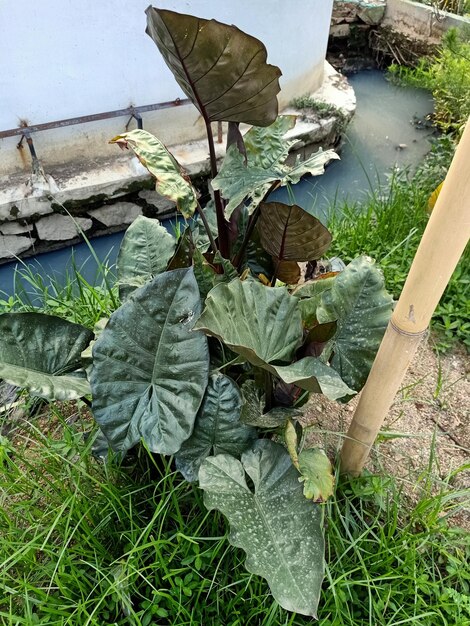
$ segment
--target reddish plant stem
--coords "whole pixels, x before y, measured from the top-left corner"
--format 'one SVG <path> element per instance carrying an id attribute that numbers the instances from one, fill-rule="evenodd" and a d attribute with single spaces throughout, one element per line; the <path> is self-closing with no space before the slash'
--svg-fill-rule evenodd
<path id="1" fill-rule="evenodd" d="M 227 223 L 225 219 L 224 208 L 224 204 L 219 190 L 214 190 L 214 199 L 216 211 L 218 231 L 218 241 L 220 254 L 225 258 L 230 258 L 230 245 L 229 241 Z M 212 179 L 217 176 L 217 165 L 213 135 L 210 121 L 205 119 L 207 137 L 208 141 Z"/>
<path id="2" fill-rule="evenodd" d="M 264 196 L 262 200 L 258 205 L 253 213 L 250 218 L 248 224 L 243 241 L 238 252 L 232 261 L 232 263 L 238 270 L 241 263 L 247 247 L 255 226 L 257 222 L 260 215 L 260 208 L 261 202 L 265 202 L 266 198 L 279 186 L 279 181 L 275 181 Z"/>

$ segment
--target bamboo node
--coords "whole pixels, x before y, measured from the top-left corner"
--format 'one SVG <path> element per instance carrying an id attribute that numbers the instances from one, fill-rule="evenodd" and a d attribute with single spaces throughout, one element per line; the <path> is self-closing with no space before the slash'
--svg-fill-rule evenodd
<path id="1" fill-rule="evenodd" d="M 404 330 L 400 328 L 395 324 L 393 320 L 390 320 L 389 324 L 397 334 L 404 336 L 414 337 L 418 337 L 426 335 L 428 331 L 428 328 L 426 328 L 421 331 L 413 332 Z"/>

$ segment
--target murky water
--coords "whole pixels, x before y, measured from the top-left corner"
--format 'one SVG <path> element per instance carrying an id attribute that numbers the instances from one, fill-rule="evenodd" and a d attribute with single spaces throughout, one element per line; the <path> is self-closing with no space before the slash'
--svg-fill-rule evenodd
<path id="1" fill-rule="evenodd" d="M 323 176 L 302 181 L 293 189 L 296 202 L 325 221 L 332 204 L 346 198 L 358 201 L 371 187 L 375 188 L 386 179 L 386 175 L 392 166 L 396 165 L 402 168 L 415 166 L 429 149 L 430 130 L 420 130 L 412 124 L 414 117 L 422 118 L 432 110 L 432 99 L 428 93 L 420 90 L 396 87 L 387 82 L 380 71 L 363 71 L 349 78 L 357 96 L 357 111 L 347 131 L 340 161 L 333 162 Z M 97 266 L 86 244 L 73 246 L 73 258 L 71 248 L 44 254 L 23 261 L 29 268 L 45 277 L 51 275 L 63 281 L 67 269 L 74 264 L 89 281 L 94 282 L 97 276 Z M 100 259 L 107 259 L 108 264 L 114 265 L 123 233 L 113 235 L 92 239 L 93 248 Z M 0 267 L 0 291 L 9 294 L 14 292 L 14 272 L 19 263 L 13 262 Z M 287 191 L 280 190 L 273 194 L 273 199 L 290 202 Z"/>
<path id="2" fill-rule="evenodd" d="M 340 160 L 331 162 L 323 176 L 310 178 L 302 182 L 293 189 L 296 203 L 324 220 L 333 203 L 344 200 L 359 201 L 370 188 L 375 189 L 386 181 L 386 176 L 394 165 L 401 168 L 414 168 L 430 148 L 429 140 L 433 130 L 417 128 L 413 122 L 415 118 L 422 119 L 433 109 L 432 97 L 427 91 L 394 86 L 385 79 L 382 72 L 365 70 L 348 78 L 355 89 L 357 101 L 356 113 L 346 132 Z M 290 202 L 287 192 L 283 188 L 272 195 L 281 201 Z"/>

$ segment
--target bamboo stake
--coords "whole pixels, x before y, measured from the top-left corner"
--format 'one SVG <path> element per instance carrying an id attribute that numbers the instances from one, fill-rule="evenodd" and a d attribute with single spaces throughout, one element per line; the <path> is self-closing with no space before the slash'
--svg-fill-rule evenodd
<path id="1" fill-rule="evenodd" d="M 401 295 L 392 316 L 363 391 L 341 450 L 341 471 L 355 475 L 360 473 L 422 337 L 426 332 L 433 313 L 464 250 L 470 236 L 470 117 L 464 132 L 441 191 L 418 248 Z"/>

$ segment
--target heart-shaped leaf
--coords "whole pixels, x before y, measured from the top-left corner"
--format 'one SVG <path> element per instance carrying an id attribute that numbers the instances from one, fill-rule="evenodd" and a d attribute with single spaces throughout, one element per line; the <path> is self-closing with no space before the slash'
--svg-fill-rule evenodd
<path id="1" fill-rule="evenodd" d="M 93 339 L 93 332 L 83 326 L 69 322 L 58 317 L 36 313 L 10 313 L 0 315 L 0 378 L 11 384 L 28 390 L 30 394 L 52 400 L 70 400 L 79 398 L 90 393 L 90 388 L 84 372 L 77 372 L 82 365 L 81 354 Z"/>
<path id="2" fill-rule="evenodd" d="M 331 400 L 335 400 L 347 396 L 354 395 L 355 391 L 348 386 L 334 368 L 327 365 L 319 359 L 312 357 L 306 357 L 289 365 L 284 366 L 274 365 L 269 365 L 268 369 L 279 376 L 285 383 L 292 383 L 304 390 L 316 393 L 322 393 Z"/>
<path id="3" fill-rule="evenodd" d="M 156 180 L 156 190 L 162 195 L 174 201 L 184 217 L 188 218 L 192 216 L 197 206 L 196 193 L 188 177 L 176 160 L 159 140 L 150 133 L 141 129 L 136 129 L 114 137 L 110 142 L 118 144 L 121 148 L 130 148 L 142 164 Z"/>
<path id="4" fill-rule="evenodd" d="M 227 517 L 231 527 L 229 539 L 232 544 L 243 549 L 247 555 L 245 566 L 247 570 L 266 579 L 274 597 L 283 608 L 305 615 L 316 616 L 324 570 L 324 545 L 321 508 L 304 498 L 297 471 L 284 447 L 267 440 L 258 440 L 252 450 L 243 453 L 241 462 L 228 455 L 221 455 L 207 458 L 202 464 L 199 475 L 200 485 L 204 492 L 204 502 L 209 509 L 218 509 Z M 253 493 L 247 484 L 246 473 L 255 487 Z"/>
<path id="5" fill-rule="evenodd" d="M 277 94 L 280 90 L 278 79 L 281 73 L 278 67 L 266 64 L 267 52 L 262 42 L 233 26 L 167 10 L 147 7 L 147 33 L 156 44 L 179 85 L 199 110 L 206 121 L 226 121 L 239 122 L 266 127 L 276 119 L 278 110 Z"/>
<path id="6" fill-rule="evenodd" d="M 250 165 L 258 166 L 264 169 L 268 169 L 274 165 L 283 163 L 287 157 L 290 149 L 298 140 L 286 140 L 284 136 L 296 125 L 296 115 L 281 115 L 269 126 L 265 127 L 253 126 L 243 137 L 247 155 L 247 159 Z"/>
<path id="7" fill-rule="evenodd" d="M 233 350 L 255 365 L 261 366 L 273 361 L 290 361 L 302 340 L 302 330 L 300 314 L 297 300 L 289 295 L 286 288 L 270 288 L 254 281 L 233 280 L 229 283 L 219 285 L 210 292 L 205 303 L 205 308 L 195 327 L 221 340 Z"/>
<path id="8" fill-rule="evenodd" d="M 348 385 L 357 391 L 362 388 L 366 380 L 392 312 L 392 298 L 385 289 L 383 275 L 371 259 L 363 256 L 354 260 L 334 279 L 331 288 L 322 293 L 320 304 L 317 309 L 317 321 L 322 324 L 337 320 L 337 331 L 326 347 L 322 355 L 328 358 L 332 355 L 331 365 Z"/>
<path id="9" fill-rule="evenodd" d="M 324 393 L 329 399 L 336 399 L 355 392 L 342 381 L 340 376 L 335 370 L 319 360 L 309 357 L 288 365 L 278 365 L 279 362 L 288 362 L 292 360 L 303 339 L 303 333 L 297 299 L 289 295 L 286 288 L 270 288 L 252 280 L 248 281 L 233 280 L 228 284 L 220 284 L 210 292 L 205 303 L 205 308 L 195 327 L 209 335 L 217 337 L 236 353 L 241 355 L 254 365 L 265 369 L 278 376 L 287 383 L 293 383 L 305 390 Z"/>
<path id="10" fill-rule="evenodd" d="M 205 395 L 197 416 L 194 430 L 190 438 L 184 442 L 176 457 L 176 465 L 186 479 L 192 482 L 197 481 L 199 469 L 204 459 L 209 456 L 225 453 L 237 457 L 258 438 L 256 429 L 246 425 L 240 421 L 240 415 L 242 403 L 241 394 L 235 382 L 228 377 L 218 373 L 210 376 Z"/>
<path id="11" fill-rule="evenodd" d="M 281 260 L 296 261 L 304 261 L 320 259 L 331 243 L 331 235 L 319 220 L 297 205 L 289 205 L 278 202 L 260 203 L 260 217 L 258 223 L 258 230 L 263 248 L 274 257 Z"/>
<path id="12" fill-rule="evenodd" d="M 128 228 L 122 241 L 119 252 L 117 263 L 117 277 L 121 301 L 125 300 L 135 289 L 142 286 L 157 275 L 165 271 L 168 263 L 175 251 L 176 241 L 160 223 L 157 219 L 150 219 L 140 215 Z"/>
<path id="13" fill-rule="evenodd" d="M 191 330 L 201 308 L 199 292 L 192 268 L 161 273 L 149 283 L 133 293 L 132 297 L 112 314 L 106 327 L 98 338 L 93 349 L 94 364 L 91 380 L 95 418 L 115 451 L 124 452 L 143 439 L 151 451 L 166 454 L 174 454 L 191 434 L 196 416 L 204 394 L 208 379 L 209 359 L 206 336 Z"/>

